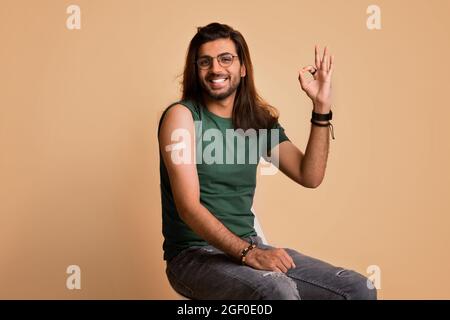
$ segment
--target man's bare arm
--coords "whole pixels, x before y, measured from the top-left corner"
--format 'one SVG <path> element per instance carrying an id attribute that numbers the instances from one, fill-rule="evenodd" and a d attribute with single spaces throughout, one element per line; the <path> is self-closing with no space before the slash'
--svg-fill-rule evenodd
<path id="1" fill-rule="evenodd" d="M 275 146 L 271 152 L 272 158 L 272 162 L 277 163 L 280 171 L 297 183 L 307 188 L 316 188 L 320 185 L 324 178 L 329 150 L 329 136 L 328 127 L 320 127 L 312 125 L 309 139 L 305 153 L 304 153 L 294 144 L 290 141 L 285 141 Z"/>
<path id="2" fill-rule="evenodd" d="M 325 173 L 329 149 L 329 142 L 328 127 L 323 127 L 312 125 L 309 140 L 304 154 L 300 149 L 290 142 L 286 141 L 276 146 L 272 152 L 280 158 L 274 163 L 278 163 L 280 170 L 293 180 L 302 185 L 309 188 L 315 188 L 320 185 L 323 180 Z M 324 50 L 322 58 L 319 53 L 319 48 L 316 44 L 315 49 L 315 67 L 311 65 L 302 68 L 299 73 L 299 81 L 302 89 L 311 99 L 313 103 L 313 109 L 316 113 L 323 114 L 330 114 L 332 102 L 331 89 L 331 79 L 333 71 L 334 60 L 334 56 L 329 54 L 327 46 Z M 314 80 L 308 81 L 305 76 L 306 71 L 313 74 Z M 315 121 L 320 124 L 328 124 L 328 121 Z"/>

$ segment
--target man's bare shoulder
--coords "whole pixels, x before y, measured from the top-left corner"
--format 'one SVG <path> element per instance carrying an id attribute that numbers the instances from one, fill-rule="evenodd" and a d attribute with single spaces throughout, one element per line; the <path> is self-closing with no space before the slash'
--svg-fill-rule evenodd
<path id="1" fill-rule="evenodd" d="M 188 107 L 180 103 L 172 105 L 166 109 L 163 115 L 163 119 L 161 119 L 161 124 L 160 135 L 166 133 L 171 132 L 177 128 L 181 128 L 190 129 L 193 125 L 193 117 L 191 112 Z"/>
<path id="2" fill-rule="evenodd" d="M 171 121 L 180 122 L 185 122 L 191 119 L 191 123 L 193 119 L 192 114 L 188 107 L 180 103 L 178 103 L 168 107 L 168 108 L 162 121 L 165 122 L 173 122 Z"/>

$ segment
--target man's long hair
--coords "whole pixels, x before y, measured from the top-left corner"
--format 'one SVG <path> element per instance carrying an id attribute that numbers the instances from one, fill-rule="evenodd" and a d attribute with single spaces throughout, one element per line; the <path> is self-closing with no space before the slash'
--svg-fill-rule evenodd
<path id="1" fill-rule="evenodd" d="M 277 109 L 265 102 L 257 93 L 254 82 L 253 68 L 248 47 L 244 38 L 240 32 L 227 25 L 218 23 L 211 23 L 206 26 L 198 28 L 196 34 L 190 42 L 186 58 L 182 84 L 182 100 L 192 100 L 199 104 L 203 105 L 202 88 L 199 82 L 197 65 L 195 64 L 200 46 L 207 42 L 219 39 L 231 39 L 235 44 L 240 63 L 245 65 L 246 71 L 246 76 L 241 78 L 235 97 L 232 118 L 234 129 L 241 128 L 245 130 L 252 128 L 256 130 L 261 129 L 270 129 L 277 122 L 279 114 Z"/>

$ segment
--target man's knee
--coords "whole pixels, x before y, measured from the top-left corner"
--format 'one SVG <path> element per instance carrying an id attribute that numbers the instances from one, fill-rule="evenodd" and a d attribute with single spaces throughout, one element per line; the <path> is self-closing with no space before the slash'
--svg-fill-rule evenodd
<path id="1" fill-rule="evenodd" d="M 300 300 L 299 292 L 298 291 L 296 282 L 292 279 L 287 276 L 283 273 L 275 272 L 269 272 L 269 271 L 262 276 L 266 279 L 264 281 L 261 285 L 260 294 L 263 300 Z"/>
<path id="2" fill-rule="evenodd" d="M 377 300 L 377 291 L 369 279 L 361 274 L 351 270 L 342 270 L 338 276 L 344 277 L 348 277 L 348 282 L 349 287 L 347 291 L 347 298 L 351 300 Z"/>

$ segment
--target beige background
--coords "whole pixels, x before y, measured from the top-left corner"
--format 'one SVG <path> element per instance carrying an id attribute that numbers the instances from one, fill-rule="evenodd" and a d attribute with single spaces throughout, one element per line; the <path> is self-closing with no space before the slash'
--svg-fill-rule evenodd
<path id="1" fill-rule="evenodd" d="M 303 189 L 280 173 L 275 176 L 259 176 L 255 206 L 269 241 L 275 246 L 289 246 L 309 255 L 365 273 L 368 265 L 378 265 L 381 270 L 380 299 L 450 299 L 449 189 L 450 185 L 449 66 L 450 46 L 448 40 L 450 2 L 446 0 L 420 1 L 211 1 L 32 1 L 2 0 L 0 11 L 0 298 L 106 298 L 170 299 L 176 297 L 165 276 L 162 254 L 161 213 L 159 187 L 159 159 L 156 132 L 158 119 L 164 107 L 177 99 L 186 49 L 198 26 L 217 21 L 232 25 L 245 35 L 251 50 L 259 93 L 281 111 L 280 121 L 293 142 L 304 151 L 309 134 L 311 102 L 301 90 L 297 80 L 297 70 L 313 61 L 313 44 L 328 45 L 336 57 L 333 89 L 335 94 L 334 121 L 336 140 L 332 140 L 326 178 L 318 189 Z M 78 264 L 82 271 L 82 289 L 70 291 L 65 286 L 67 265 Z M 381 6 L 382 30 L 371 31 L 366 28 L 366 9 L 371 3 Z M 66 9 L 71 3 L 81 6 L 81 30 L 67 30 Z"/>

